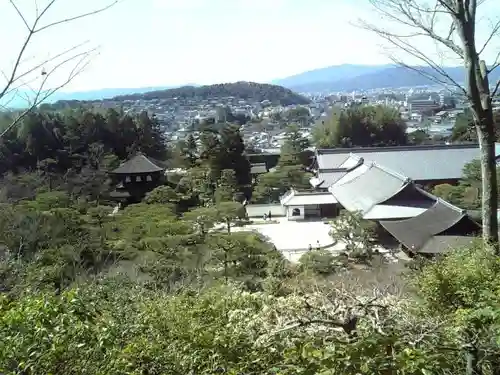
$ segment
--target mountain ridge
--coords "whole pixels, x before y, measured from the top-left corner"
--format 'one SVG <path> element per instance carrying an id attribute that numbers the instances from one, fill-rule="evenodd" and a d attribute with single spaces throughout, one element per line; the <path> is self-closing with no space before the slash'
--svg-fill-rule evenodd
<path id="1" fill-rule="evenodd" d="M 345 71 L 344 66 L 337 66 L 320 69 L 319 72 L 326 69 L 329 70 L 328 75 L 324 75 L 324 79 L 318 81 L 318 74 L 311 74 L 311 72 L 306 72 L 283 79 L 285 86 L 297 92 L 320 92 L 347 91 L 381 89 L 407 87 L 428 86 L 437 85 L 433 80 L 424 76 L 440 77 L 430 67 L 413 67 L 413 70 L 405 67 L 391 65 L 383 66 L 378 66 L 382 69 L 373 68 L 374 66 L 367 65 L 368 69 L 361 69 L 364 73 L 358 74 L 354 71 L 346 75 L 341 79 L 330 79 L 327 77 L 336 75 L 332 70 Z M 455 82 L 462 83 L 465 77 L 465 69 L 460 66 L 455 67 L 443 67 L 443 69 Z M 500 68 L 491 73 L 490 78 L 492 82 L 500 78 Z M 423 75 L 415 71 L 416 68 L 425 74 Z"/>
<path id="2" fill-rule="evenodd" d="M 285 87 L 294 87 L 315 82 L 334 81 L 347 78 L 351 78 L 365 74 L 376 72 L 394 66 L 389 64 L 379 65 L 344 64 L 336 65 L 310 70 L 280 79 L 273 80 L 272 83 L 284 86 Z"/>

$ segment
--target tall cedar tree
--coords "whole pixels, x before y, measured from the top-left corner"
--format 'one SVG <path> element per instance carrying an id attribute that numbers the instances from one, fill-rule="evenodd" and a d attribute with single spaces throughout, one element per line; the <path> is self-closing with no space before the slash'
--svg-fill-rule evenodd
<path id="1" fill-rule="evenodd" d="M 239 131 L 239 127 L 231 124 L 224 124 L 218 132 L 212 127 L 207 127 L 203 130 L 201 138 L 202 142 L 202 148 L 200 158 L 205 165 L 210 169 L 211 177 L 214 182 L 218 181 L 223 170 L 234 170 L 235 176 L 238 187 L 241 190 L 247 187 L 251 184 L 250 163 L 245 153 L 245 146 L 243 140 Z"/>

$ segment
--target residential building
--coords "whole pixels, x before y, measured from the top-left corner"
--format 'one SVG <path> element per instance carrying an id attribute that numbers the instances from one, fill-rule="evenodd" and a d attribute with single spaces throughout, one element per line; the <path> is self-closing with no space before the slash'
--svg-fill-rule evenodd
<path id="1" fill-rule="evenodd" d="M 408 109 L 410 113 L 419 112 L 419 113 L 432 111 L 436 109 L 440 106 L 435 101 L 430 98 L 428 99 L 410 99 L 408 102 Z"/>

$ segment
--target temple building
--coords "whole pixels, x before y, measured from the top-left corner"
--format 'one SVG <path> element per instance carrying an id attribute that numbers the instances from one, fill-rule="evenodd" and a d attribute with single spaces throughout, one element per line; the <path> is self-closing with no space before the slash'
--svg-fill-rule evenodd
<path id="1" fill-rule="evenodd" d="M 333 169 L 328 171 L 327 176 L 318 176 L 310 182 L 318 187 L 314 191 L 302 192 L 291 190 L 280 198 L 288 220 L 299 220 L 330 218 L 337 216 L 342 209 L 361 215 L 363 219 L 375 222 L 379 231 L 398 241 L 408 254 L 435 254 L 445 252 L 452 248 L 470 243 L 480 232 L 480 226 L 463 210 L 425 191 L 413 179 L 402 173 L 379 163 L 351 154 Z M 327 182 L 327 186 L 323 187 L 323 182 Z"/>
<path id="2" fill-rule="evenodd" d="M 115 185 L 115 189 L 110 194 L 110 198 L 124 204 L 138 203 L 144 198 L 147 193 L 159 186 L 163 183 L 165 168 L 164 163 L 153 159 L 141 153 L 137 154 L 123 163 L 117 168 L 109 173 Z"/>
<path id="3" fill-rule="evenodd" d="M 465 165 L 480 157 L 479 144 L 446 144 L 444 145 L 398 146 L 390 147 L 341 148 L 331 149 L 316 149 L 314 158 L 313 167 L 315 175 L 310 181 L 312 186 L 319 190 L 326 190 L 342 176 L 351 170 L 366 162 L 373 162 L 409 178 L 418 185 L 429 189 L 436 185 L 445 183 L 456 185 L 462 178 Z M 497 162 L 500 162 L 500 142 L 495 147 Z"/>

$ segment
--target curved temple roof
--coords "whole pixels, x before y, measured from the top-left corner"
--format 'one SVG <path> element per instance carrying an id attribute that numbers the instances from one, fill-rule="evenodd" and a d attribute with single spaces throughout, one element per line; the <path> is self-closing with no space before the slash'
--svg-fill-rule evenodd
<path id="1" fill-rule="evenodd" d="M 360 211 L 363 215 L 376 205 L 386 201 L 395 195 L 411 183 L 411 180 L 399 174 L 374 163 L 369 164 L 364 164 L 349 172 L 329 188 L 329 190 L 343 207 L 352 212 Z"/>
<path id="2" fill-rule="evenodd" d="M 400 242 L 406 247 L 414 251 L 418 251 L 423 248 L 428 241 L 433 237 L 447 230 L 455 225 L 467 216 L 466 212 L 438 198 L 435 204 L 430 208 L 419 215 L 406 220 L 392 221 L 380 221 L 380 224 Z"/>

